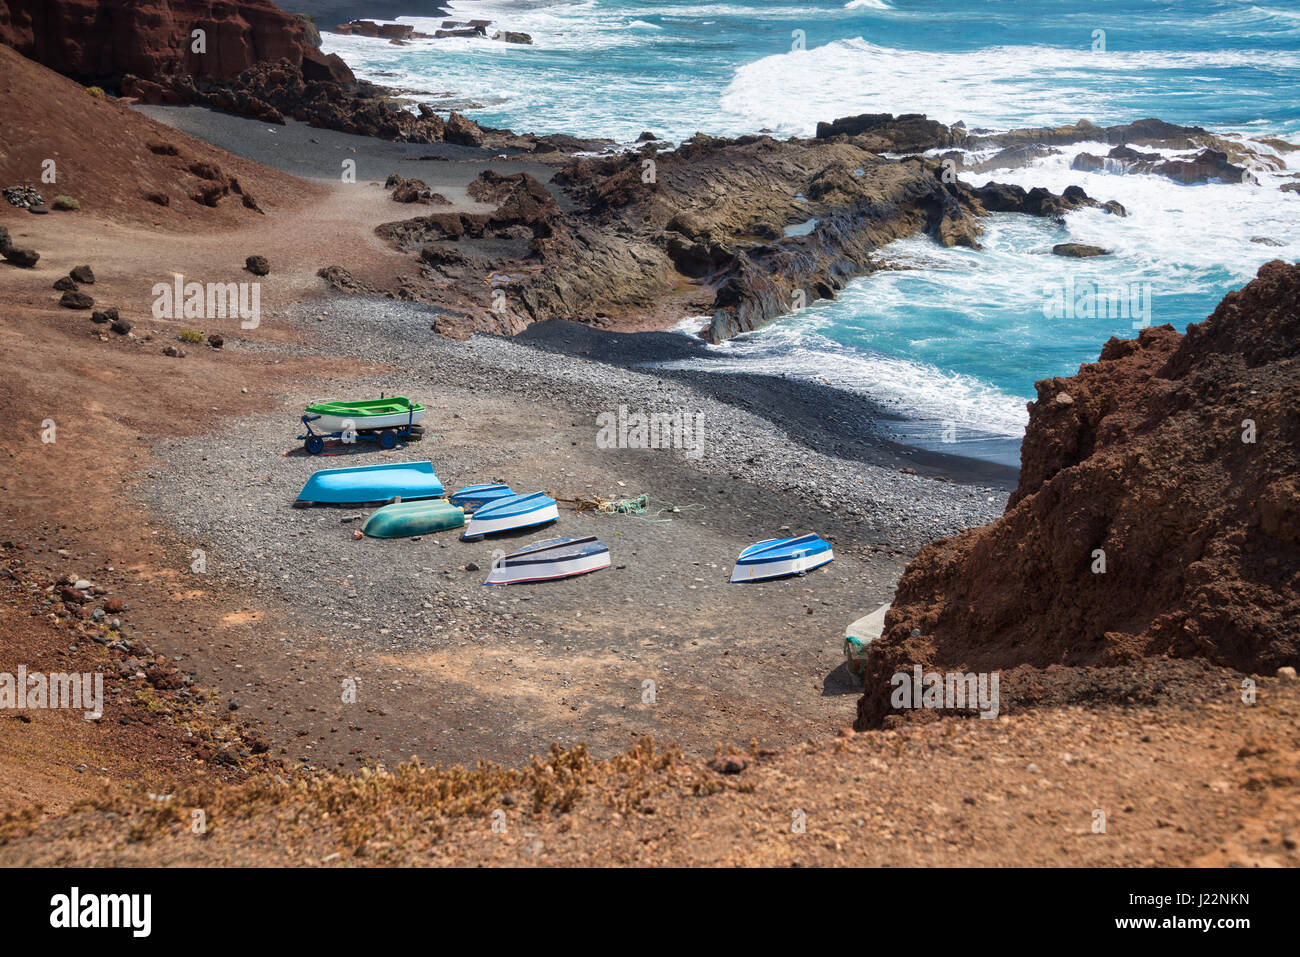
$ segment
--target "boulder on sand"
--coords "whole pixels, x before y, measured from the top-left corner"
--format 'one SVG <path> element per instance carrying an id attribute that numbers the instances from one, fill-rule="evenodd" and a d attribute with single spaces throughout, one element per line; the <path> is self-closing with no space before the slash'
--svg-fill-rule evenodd
<path id="1" fill-rule="evenodd" d="M 93 298 L 85 293 L 77 291 L 65 291 L 60 300 L 60 305 L 66 308 L 73 309 L 87 310 L 93 308 L 94 302 Z"/>
<path id="2" fill-rule="evenodd" d="M 94 284 L 95 280 L 94 273 L 89 265 L 80 265 L 75 267 L 70 271 L 69 276 L 78 283 L 85 284 Z"/>
<path id="3" fill-rule="evenodd" d="M 245 269 L 257 276 L 265 276 L 269 274 L 270 268 L 269 262 L 265 257 L 258 255 L 254 255 L 246 258 Z"/>

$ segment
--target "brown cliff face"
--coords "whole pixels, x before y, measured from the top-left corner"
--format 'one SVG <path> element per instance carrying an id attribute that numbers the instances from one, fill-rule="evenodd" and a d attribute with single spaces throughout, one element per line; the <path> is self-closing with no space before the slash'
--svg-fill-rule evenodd
<path id="1" fill-rule="evenodd" d="M 1039 381 L 1022 450 L 1022 476 L 1003 518 L 925 548 L 901 578 L 883 636 L 874 643 L 857 725 L 876 728 L 890 713 L 890 677 L 917 664 L 940 671 L 993 672 L 1024 665 L 1115 666 L 1147 656 L 1195 657 L 1256 674 L 1300 661 L 1300 266 L 1273 261 L 1244 289 L 1228 294 L 1209 318 L 1181 335 L 1168 325 L 1144 330 L 1137 339 L 1108 341 L 1097 363 L 1083 366 L 1075 377 Z"/>
<path id="2" fill-rule="evenodd" d="M 200 79 L 229 80 L 260 61 L 287 59 L 296 67 L 316 68 L 339 80 L 353 79 L 339 60 L 322 56 L 310 43 L 305 22 L 278 9 L 270 0 L 0 0 L 0 41 L 48 67 L 82 81 L 98 81 L 114 85 L 128 74 L 148 80 L 186 74 Z M 193 51 L 192 30 L 205 30 L 206 52 Z"/>

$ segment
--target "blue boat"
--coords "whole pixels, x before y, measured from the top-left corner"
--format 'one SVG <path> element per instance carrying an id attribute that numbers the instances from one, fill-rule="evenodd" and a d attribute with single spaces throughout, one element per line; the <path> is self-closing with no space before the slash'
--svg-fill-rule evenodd
<path id="1" fill-rule="evenodd" d="M 542 525 L 558 519 L 557 502 L 541 491 L 501 498 L 480 507 L 472 514 L 462 538 L 467 540 L 479 538 L 485 535 Z"/>
<path id="2" fill-rule="evenodd" d="M 463 508 L 467 513 L 471 513 L 484 505 L 497 500 L 515 495 L 514 491 L 506 485 L 496 484 L 479 484 L 465 487 L 453 493 L 449 497 L 450 504 Z"/>
<path id="3" fill-rule="evenodd" d="M 833 560 L 831 545 L 815 534 L 793 538 L 765 540 L 745 548 L 737 560 L 730 579 L 732 583 L 757 581 L 793 575 L 801 575 Z"/>
<path id="4" fill-rule="evenodd" d="M 426 461 L 319 470 L 310 477 L 299 494 L 297 503 L 342 504 L 361 504 L 390 501 L 397 498 L 408 500 L 443 497 L 444 487 L 434 472 L 432 463 Z"/>

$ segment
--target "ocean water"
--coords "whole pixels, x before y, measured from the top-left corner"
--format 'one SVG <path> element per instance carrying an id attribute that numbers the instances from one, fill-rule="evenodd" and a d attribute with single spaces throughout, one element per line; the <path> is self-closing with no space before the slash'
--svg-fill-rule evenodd
<path id="1" fill-rule="evenodd" d="M 809 135 L 818 121 L 861 112 L 923 112 L 937 119 L 989 130 L 1090 120 L 1103 125 L 1153 116 L 1256 139 L 1274 137 L 1300 145 L 1300 4 L 1293 0 L 826 0 L 821 2 L 679 3 L 648 0 L 452 0 L 449 19 L 491 18 L 494 27 L 531 33 L 532 47 L 469 38 L 426 41 L 399 48 L 381 40 L 325 35 L 326 51 L 340 53 L 361 76 L 459 108 L 481 123 L 521 130 L 607 136 L 628 143 L 645 129 L 678 141 L 698 131 L 726 136 L 768 130 L 777 136 Z M 1062 189 L 1075 182 L 1097 198 L 1119 200 L 1131 213 L 1123 219 L 1092 211 L 1073 212 L 1064 225 L 1009 214 L 990 218 L 982 250 L 942 249 L 925 238 L 898 242 L 882 256 L 900 267 L 857 280 L 835 302 L 822 302 L 714 350 L 706 367 L 815 377 L 865 393 L 919 426 L 901 431 L 922 444 L 1012 461 L 1036 379 L 1071 374 L 1111 336 L 1132 336 L 1139 325 L 1199 321 L 1270 258 L 1300 259 L 1300 194 L 1279 192 L 1287 172 L 1261 172 L 1257 184 L 1182 186 L 1156 176 L 1072 172 L 1070 162 L 1078 151 L 1105 152 L 1108 146 L 1080 144 L 1025 168 L 964 177 Z M 1109 257 L 1076 261 L 1050 255 L 1053 243 L 1092 243 L 1114 251 Z M 1300 174 L 1300 154 L 1271 150 Z M 402 18 L 430 33 L 442 19 Z"/>

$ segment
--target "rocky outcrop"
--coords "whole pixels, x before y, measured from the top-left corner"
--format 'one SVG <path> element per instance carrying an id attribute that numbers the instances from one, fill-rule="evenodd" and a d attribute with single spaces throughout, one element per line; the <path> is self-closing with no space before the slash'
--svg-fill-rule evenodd
<path id="1" fill-rule="evenodd" d="M 865 114 L 817 123 L 816 138 L 822 140 L 843 137 L 872 152 L 917 152 L 938 148 L 964 145 L 967 137 L 962 127 L 948 127 L 921 114 L 903 114 L 896 117 L 888 113 Z"/>
<path id="2" fill-rule="evenodd" d="M 116 87 L 127 74 L 152 81 L 162 77 L 186 75 L 201 79 L 230 80 L 259 62 L 285 59 L 297 70 L 327 74 L 339 80 L 354 79 L 340 59 L 323 56 L 313 44 L 314 27 L 278 8 L 269 0 L 0 0 L 0 40 L 24 55 L 75 79 Z M 196 45 L 193 30 L 204 30 L 202 48 Z"/>
<path id="3" fill-rule="evenodd" d="M 1059 256 L 1073 258 L 1089 258 L 1109 255 L 1109 250 L 1094 245 L 1075 243 L 1062 243 L 1052 246 L 1052 254 Z"/>
<path id="4" fill-rule="evenodd" d="M 1181 335 L 1168 325 L 1143 330 L 1137 339 L 1108 341 L 1097 363 L 1083 366 L 1076 377 L 1039 381 L 1024 442 L 1020 483 L 1000 520 L 928 546 L 910 564 L 900 582 L 881 637 L 871 646 L 857 726 L 878 727 L 890 714 L 891 675 L 920 666 L 938 671 L 987 672 L 1058 665 L 1100 669 L 1154 656 L 1198 659 L 1260 675 L 1300 661 L 1300 276 L 1300 266 L 1273 261 L 1244 289 L 1228 294 L 1210 317 Z M 1002 698 L 1015 704 L 1015 684 L 1003 681 Z"/>
<path id="5" fill-rule="evenodd" d="M 1212 182 L 1241 183 L 1246 173 L 1246 169 L 1231 162 L 1226 152 L 1207 148 L 1185 157 L 1166 158 L 1159 153 L 1144 153 L 1122 144 L 1110 150 L 1104 158 L 1087 152 L 1078 154 L 1072 162 L 1072 168 L 1081 171 L 1104 171 L 1118 173 L 1145 173 L 1163 176 L 1187 185 Z"/>
<path id="6" fill-rule="evenodd" d="M 501 322 L 505 313 L 521 323 L 557 318 L 602 323 L 624 318 L 659 323 L 707 312 L 712 318 L 705 334 L 715 341 L 732 337 L 820 299 L 834 298 L 849 281 L 874 269 L 872 255 L 886 243 L 923 232 L 942 245 L 977 247 L 984 217 L 993 210 L 1057 216 L 1078 208 L 1100 205 L 1075 186 L 1062 194 L 993 185 L 978 190 L 951 178 L 938 162 L 917 156 L 892 161 L 862 146 L 856 137 L 838 133 L 821 139 L 780 141 L 764 135 L 721 140 L 699 135 L 672 152 L 660 152 L 652 142 L 637 152 L 574 160 L 557 172 L 551 185 L 566 194 L 563 207 L 542 183 L 525 173 L 504 176 L 488 170 L 469 188 L 474 199 L 498 206 L 492 214 L 443 213 L 385 225 L 377 232 L 396 246 L 419 255 L 429 303 L 464 308 L 468 288 L 474 314 L 490 309 Z"/>

